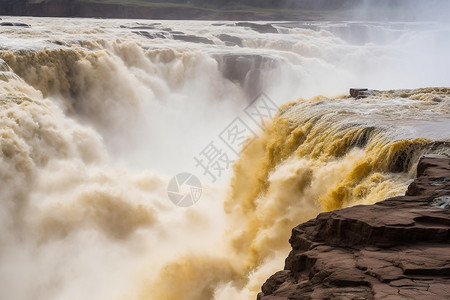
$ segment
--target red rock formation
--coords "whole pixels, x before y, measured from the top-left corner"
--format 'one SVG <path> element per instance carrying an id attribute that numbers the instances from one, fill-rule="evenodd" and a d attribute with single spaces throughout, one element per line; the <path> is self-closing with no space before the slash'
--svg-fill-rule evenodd
<path id="1" fill-rule="evenodd" d="M 320 214 L 318 217 L 294 228 L 290 240 L 293 249 L 286 260 L 285 269 L 274 274 L 262 285 L 262 292 L 258 294 L 258 300 L 297 299 L 450 299 L 450 158 L 441 156 L 430 156 L 421 159 L 417 169 L 417 179 L 409 186 L 405 196 L 392 198 L 373 205 L 362 205 Z"/>

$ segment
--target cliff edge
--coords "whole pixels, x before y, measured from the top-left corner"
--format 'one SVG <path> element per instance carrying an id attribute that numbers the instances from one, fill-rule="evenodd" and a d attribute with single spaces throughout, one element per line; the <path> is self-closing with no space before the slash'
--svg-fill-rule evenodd
<path id="1" fill-rule="evenodd" d="M 262 287 L 262 292 L 258 294 L 258 300 L 293 299 L 419 299 L 424 300 L 449 299 L 450 291 L 450 158 L 445 156 L 425 156 L 420 159 L 417 169 L 417 178 L 409 186 L 405 196 L 396 197 L 371 205 L 362 205 L 320 214 L 315 218 L 294 228 L 290 240 L 292 250 L 286 260 L 284 269 L 271 276 Z"/>

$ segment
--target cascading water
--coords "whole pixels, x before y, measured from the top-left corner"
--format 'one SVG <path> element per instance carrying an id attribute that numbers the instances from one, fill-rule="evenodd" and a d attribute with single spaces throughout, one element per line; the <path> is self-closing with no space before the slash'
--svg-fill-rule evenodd
<path id="1" fill-rule="evenodd" d="M 271 25 L 277 32 L 259 33 L 250 27 L 231 23 L 165 21 L 161 23 L 126 20 L 8 18 L 30 24 L 30 28 L 2 28 L 0 39 L 1 52 L 0 87 L 0 298 L 9 299 L 254 299 L 264 279 L 282 266 L 289 247 L 288 240 L 291 228 L 323 211 L 363 203 L 367 204 L 404 193 L 408 181 L 413 178 L 417 159 L 424 153 L 449 154 L 449 117 L 450 89 L 427 86 L 449 86 L 449 28 L 441 24 L 387 24 L 279 23 Z M 237 157 L 231 170 L 215 183 L 204 177 L 193 158 L 231 122 L 262 91 L 281 108 L 275 117 Z M 167 185 L 173 175 L 186 171 L 199 175 L 203 188 L 201 200 L 190 208 L 178 208 L 167 198 Z M 357 100 L 344 96 L 350 86 L 398 90 L 373 93 L 367 98 Z"/>

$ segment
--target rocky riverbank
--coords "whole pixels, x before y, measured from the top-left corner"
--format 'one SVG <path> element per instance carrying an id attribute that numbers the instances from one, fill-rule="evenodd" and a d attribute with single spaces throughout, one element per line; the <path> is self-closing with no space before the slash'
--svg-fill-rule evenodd
<path id="1" fill-rule="evenodd" d="M 294 13 L 283 11 L 270 11 L 232 10 L 208 9 L 202 7 L 170 4 L 164 5 L 161 4 L 144 6 L 140 5 L 129 5 L 121 4 L 74 1 L 70 2 L 58 1 L 32 2 L 20 1 L 22 2 L 6 1 L 0 7 L 0 15 L 25 16 L 54 17 L 81 17 L 139 19 L 178 20 L 268 20 L 315 20 L 330 19 L 330 13 L 315 12 L 312 14 L 307 11 Z"/>
<path id="2" fill-rule="evenodd" d="M 262 1 L 258 2 L 250 1 L 239 2 L 233 1 L 205 1 L 201 0 L 191 1 L 153 1 L 137 0 L 133 1 L 57 0 L 1 0 L 0 15 L 52 17 L 83 17 L 173 20 L 179 19 L 188 20 L 242 20 L 253 21 L 258 20 L 277 21 L 299 20 L 303 21 L 322 20 L 353 20 L 428 21 L 447 20 L 448 4 L 440 0 L 430 0 L 425 3 L 420 0 L 416 0 L 381 3 L 377 1 L 368 2 L 361 0 L 310 0 Z"/>
<path id="3" fill-rule="evenodd" d="M 371 205 L 362 205 L 320 214 L 315 218 L 294 228 L 290 240 L 292 250 L 286 260 L 284 269 L 271 276 L 264 284 L 257 300 L 295 299 L 448 299 L 450 289 L 450 158 L 445 156 L 428 156 L 421 158 L 417 168 L 417 178 L 409 186 L 405 196 L 396 197 Z"/>

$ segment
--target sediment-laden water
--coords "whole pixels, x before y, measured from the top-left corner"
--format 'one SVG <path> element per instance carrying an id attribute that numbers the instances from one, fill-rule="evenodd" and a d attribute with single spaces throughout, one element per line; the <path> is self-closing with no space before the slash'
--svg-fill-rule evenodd
<path id="1" fill-rule="evenodd" d="M 289 248 L 288 240 L 292 227 L 313 217 L 319 212 L 359 204 L 367 204 L 404 193 L 408 182 L 414 177 L 417 160 L 424 153 L 450 154 L 450 95 L 449 26 L 435 23 L 257 23 L 31 18 L 8 18 L 4 21 L 31 25 L 0 27 L 0 298 L 12 299 L 254 299 L 264 279 L 282 267 Z M 168 196 L 167 187 L 171 178 L 182 171 L 200 178 L 202 187 L 200 200 L 189 208 L 175 206 Z M 261 91 L 272 107 L 281 107 L 260 128 L 246 111 L 261 98 Z M 235 124 L 243 124 L 251 133 L 235 154 L 226 143 Z M 198 162 L 213 146 L 220 152 L 222 170 L 212 167 L 207 172 Z M 367 98 L 355 99 L 347 96 L 349 87 L 366 87 L 372 90 Z"/>

